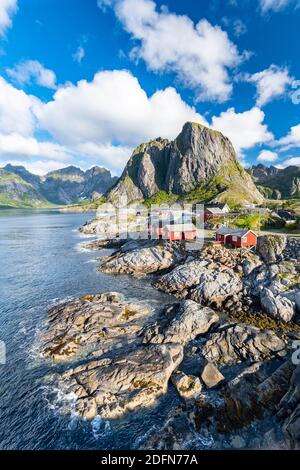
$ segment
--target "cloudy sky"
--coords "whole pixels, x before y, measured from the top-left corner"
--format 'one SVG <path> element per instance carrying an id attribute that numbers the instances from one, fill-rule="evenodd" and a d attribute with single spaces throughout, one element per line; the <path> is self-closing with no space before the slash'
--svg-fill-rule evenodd
<path id="1" fill-rule="evenodd" d="M 9 162 L 26 166 L 29 170 L 40 174 L 72 164 L 86 169 L 96 164 L 109 168 L 114 174 L 120 174 L 134 147 L 145 141 L 159 136 L 173 139 L 187 120 L 198 121 L 221 131 L 231 139 L 241 161 L 247 166 L 257 162 L 284 167 L 290 164 L 300 164 L 300 66 L 299 55 L 300 33 L 300 0 L 52 0 L 0 0 L 0 167 Z"/>

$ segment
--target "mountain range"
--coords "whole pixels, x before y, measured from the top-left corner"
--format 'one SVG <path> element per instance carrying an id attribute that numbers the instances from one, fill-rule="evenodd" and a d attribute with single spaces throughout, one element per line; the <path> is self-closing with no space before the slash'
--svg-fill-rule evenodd
<path id="1" fill-rule="evenodd" d="M 9 164 L 0 170 L 0 207 L 26 208 L 27 207 L 46 207 L 54 205 L 61 205 L 74 204 L 99 198 L 101 196 L 114 185 L 118 178 L 112 177 L 109 171 L 101 167 L 96 166 L 84 172 L 79 168 L 71 166 L 51 172 L 41 177 L 33 174 L 28 171 L 22 166 L 14 166 Z"/>
<path id="2" fill-rule="evenodd" d="M 248 171 L 251 176 L 260 190 L 267 198 L 273 199 L 300 198 L 300 166 L 289 166 L 283 169 L 272 166 L 269 167 L 262 164 L 250 167 Z"/>

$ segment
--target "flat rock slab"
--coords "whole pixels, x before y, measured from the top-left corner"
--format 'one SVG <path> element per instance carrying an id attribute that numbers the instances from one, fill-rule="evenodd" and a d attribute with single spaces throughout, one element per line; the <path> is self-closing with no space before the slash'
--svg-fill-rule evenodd
<path id="1" fill-rule="evenodd" d="M 106 419 L 118 418 L 127 412 L 142 407 L 147 407 L 154 404 L 157 398 L 167 391 L 169 379 L 172 373 L 179 365 L 183 357 L 183 351 L 181 345 L 170 344 L 166 345 L 155 345 L 141 346 L 130 352 L 120 354 L 97 360 L 70 370 L 63 375 L 62 379 L 67 390 L 74 393 L 78 398 L 76 402 L 76 410 L 79 415 L 87 419 L 93 419 L 97 414 Z"/>
<path id="2" fill-rule="evenodd" d="M 57 306 L 50 310 L 48 316 L 49 321 L 47 330 L 42 337 L 42 356 L 51 358 L 56 361 L 66 361 L 82 352 L 84 347 L 101 349 L 104 352 L 114 345 L 118 341 L 126 341 L 135 340 L 137 334 L 142 326 L 138 320 L 150 314 L 152 310 L 144 305 L 132 303 L 124 301 L 122 295 L 118 293 L 111 292 L 95 295 L 88 295 Z"/>

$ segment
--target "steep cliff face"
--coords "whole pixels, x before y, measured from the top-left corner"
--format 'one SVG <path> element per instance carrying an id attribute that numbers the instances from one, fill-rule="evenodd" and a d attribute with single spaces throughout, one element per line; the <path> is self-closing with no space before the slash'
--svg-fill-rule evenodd
<path id="1" fill-rule="evenodd" d="M 277 168 L 273 166 L 268 167 L 262 164 L 251 167 L 248 171 L 258 186 L 260 186 L 260 190 L 268 197 L 277 199 L 294 197 L 295 199 L 300 197 L 300 166 L 289 166 L 283 169 Z"/>
<path id="2" fill-rule="evenodd" d="M 200 201 L 213 200 L 221 200 L 235 204 L 239 202 L 262 202 L 263 197 L 256 188 L 251 178 L 238 162 L 232 145 L 228 138 L 216 131 L 196 123 L 187 122 L 178 136 L 173 142 L 160 138 L 141 145 L 136 149 L 127 164 L 119 181 L 108 195 L 110 201 L 123 203 L 126 199 L 130 202 L 137 200 L 146 199 L 161 191 L 171 194 L 183 195 Z"/>

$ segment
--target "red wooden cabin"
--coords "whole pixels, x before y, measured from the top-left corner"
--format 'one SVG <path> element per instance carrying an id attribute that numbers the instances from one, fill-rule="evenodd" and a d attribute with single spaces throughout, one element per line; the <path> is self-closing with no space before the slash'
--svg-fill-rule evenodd
<path id="1" fill-rule="evenodd" d="M 195 240 L 197 232 L 196 231 L 196 227 L 192 224 L 173 224 L 169 225 L 166 225 L 163 230 L 164 234 L 164 238 L 172 241 L 179 240 Z"/>
<path id="2" fill-rule="evenodd" d="M 216 241 L 222 244 L 227 244 L 236 247 L 247 247 L 256 246 L 257 242 L 257 235 L 252 230 L 246 229 L 236 229 L 228 227 L 222 227 L 216 231 Z"/>

